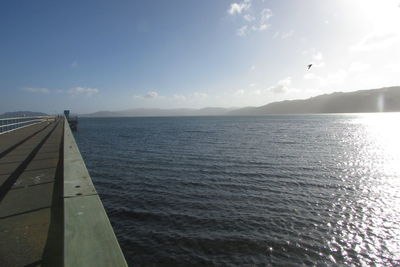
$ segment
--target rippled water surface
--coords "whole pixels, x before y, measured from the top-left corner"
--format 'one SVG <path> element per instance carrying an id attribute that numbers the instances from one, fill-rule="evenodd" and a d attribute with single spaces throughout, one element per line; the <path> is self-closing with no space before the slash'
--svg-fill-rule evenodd
<path id="1" fill-rule="evenodd" d="M 96 187 L 100 194 L 127 260 L 131 266 L 212 265 L 218 266 L 275 265 L 360 265 L 375 264 L 388 266 L 400 264 L 400 114 L 367 115 L 320 115 L 298 116 L 231 117 L 133 118 L 97 118 L 80 120 L 76 139 Z"/>

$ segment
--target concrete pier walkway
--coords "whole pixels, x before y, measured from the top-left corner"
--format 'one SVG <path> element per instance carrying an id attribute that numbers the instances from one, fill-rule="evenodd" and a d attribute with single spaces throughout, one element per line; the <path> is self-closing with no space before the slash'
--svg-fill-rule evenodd
<path id="1" fill-rule="evenodd" d="M 0 135 L 0 266 L 4 267 L 11 266 L 104 266 L 108 263 L 116 263 L 112 266 L 126 266 L 126 263 L 100 200 L 91 182 L 90 178 L 68 126 L 63 118 L 58 119 L 54 119 Z M 80 173 L 84 173 L 90 195 L 95 198 L 95 204 L 81 197 L 73 200 L 73 209 L 69 203 L 72 195 L 65 195 L 63 191 L 70 191 L 71 178 L 77 185 L 73 187 L 80 191 Z M 65 163 L 65 158 L 71 158 L 64 154 L 65 147 L 72 149 L 80 156 L 73 161 Z M 75 217 L 84 213 L 81 209 L 86 208 L 97 212 L 89 218 L 83 216 Z M 64 174 L 64 169 L 73 170 L 72 178 L 69 173 Z M 64 175 L 69 182 L 65 190 Z M 68 135 L 68 141 L 64 140 L 65 131 Z M 87 245 L 79 250 L 79 244 Z M 80 164 L 77 168 L 71 165 L 76 163 Z M 77 197 L 83 194 L 78 192 Z M 74 236 L 73 240 L 68 236 Z"/>
<path id="2" fill-rule="evenodd" d="M 47 259 L 43 258 L 50 231 L 50 224 L 52 223 L 51 212 L 53 205 L 57 205 L 57 201 L 53 201 L 53 195 L 61 194 L 56 185 L 56 175 L 60 157 L 60 147 L 62 140 L 63 122 L 54 120 L 11 132 L 0 137 L 0 147 L 3 154 L 0 160 L 0 256 L 1 266 L 11 266 L 40 265 Z"/>

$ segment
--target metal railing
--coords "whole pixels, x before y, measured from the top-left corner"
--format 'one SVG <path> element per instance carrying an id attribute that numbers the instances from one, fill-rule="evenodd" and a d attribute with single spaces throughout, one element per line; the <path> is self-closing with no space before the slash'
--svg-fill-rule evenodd
<path id="1" fill-rule="evenodd" d="M 54 117 L 50 116 L 37 116 L 33 117 L 25 117 L 5 118 L 0 118 L 0 135 L 11 131 L 20 128 L 39 123 L 48 120 L 54 119 Z"/>

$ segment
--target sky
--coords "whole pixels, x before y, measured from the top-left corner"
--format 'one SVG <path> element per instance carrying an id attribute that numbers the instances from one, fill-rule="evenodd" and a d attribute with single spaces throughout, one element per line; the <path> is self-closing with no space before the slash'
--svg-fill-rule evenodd
<path id="1" fill-rule="evenodd" d="M 121 110 L 139 108 L 188 108 L 261 106 L 274 101 L 304 98 L 337 91 L 350 91 L 400 85 L 400 0 L 200 0 L 181 0 L 105 1 L 101 0 L 57 1 L 2 0 L 0 4 L 0 112 L 26 110 L 59 113 L 66 108 L 78 113 L 87 113 L 103 110 Z M 308 64 L 313 64 L 310 70 L 306 69 Z"/>

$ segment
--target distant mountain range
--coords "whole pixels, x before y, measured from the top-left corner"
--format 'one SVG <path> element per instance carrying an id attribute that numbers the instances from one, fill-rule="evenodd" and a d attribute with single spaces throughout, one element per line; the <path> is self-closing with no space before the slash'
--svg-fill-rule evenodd
<path id="1" fill-rule="evenodd" d="M 0 114 L 0 118 L 8 118 L 25 117 L 42 116 L 48 116 L 48 114 L 40 112 L 24 111 L 17 111 L 13 112 L 6 112 L 2 114 Z"/>
<path id="2" fill-rule="evenodd" d="M 290 100 L 275 102 L 259 107 L 233 108 L 214 108 L 192 109 L 134 109 L 119 111 L 101 111 L 89 114 L 79 115 L 82 117 L 131 117 L 154 116 L 233 116 L 280 114 L 301 114 L 324 113 L 356 113 L 379 112 L 400 112 L 400 86 L 377 89 L 353 91 L 354 92 L 337 92 L 318 96 L 302 100 Z"/>
<path id="3" fill-rule="evenodd" d="M 380 112 L 393 112 L 400 111 L 400 86 L 388 87 L 379 89 L 363 90 L 348 92 L 337 92 L 330 94 L 326 94 L 302 100 L 290 100 L 275 102 L 259 107 L 251 107 L 239 109 L 229 112 L 229 115 L 254 115 L 277 114 L 301 114 L 324 113 L 357 113 Z"/>
<path id="4" fill-rule="evenodd" d="M 235 110 L 234 108 L 229 109 L 227 108 L 220 108 L 208 107 L 210 108 L 196 109 L 152 109 L 146 108 L 134 109 L 119 111 L 101 111 L 89 114 L 79 115 L 82 117 L 131 117 L 154 116 L 218 116 L 227 115 L 228 112 Z"/>
<path id="5" fill-rule="evenodd" d="M 257 115 L 280 114 L 301 114 L 324 113 L 356 113 L 379 112 L 400 112 L 400 85 L 393 87 L 387 87 L 378 89 L 362 90 L 350 92 L 338 92 L 321 95 L 301 100 L 290 100 L 275 102 L 259 107 L 231 108 L 225 108 L 211 107 L 199 109 L 191 109 L 187 108 L 177 109 L 156 109 L 144 108 L 116 111 L 100 111 L 89 114 L 81 114 L 80 117 L 131 117 L 160 116 L 242 116 Z M 22 111 L 7 112 L 0 115 L 0 118 L 20 117 L 29 116 L 47 116 L 48 114 L 40 112 Z"/>

